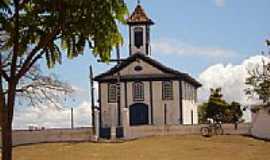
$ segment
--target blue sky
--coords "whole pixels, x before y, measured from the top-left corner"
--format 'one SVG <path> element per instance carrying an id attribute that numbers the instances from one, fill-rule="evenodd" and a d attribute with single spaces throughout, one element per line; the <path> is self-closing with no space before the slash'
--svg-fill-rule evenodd
<path id="1" fill-rule="evenodd" d="M 251 63 L 260 62 L 260 57 L 258 56 L 262 50 L 266 50 L 264 43 L 265 38 L 270 38 L 270 29 L 269 12 L 270 0 L 166 0 L 140 0 L 149 17 L 156 23 L 151 29 L 151 39 L 152 57 L 166 65 L 179 70 L 190 74 L 202 82 L 204 87 L 200 91 L 198 95 L 206 99 L 209 88 L 216 87 L 222 87 L 225 99 L 230 101 L 235 100 L 243 103 L 248 102 L 243 91 L 246 86 L 244 84 L 245 79 L 248 75 L 245 68 Z M 86 117 L 79 120 L 80 124 L 89 125 L 89 111 L 90 107 L 89 86 L 89 64 L 93 66 L 95 74 L 100 73 L 110 68 L 113 65 L 109 65 L 97 63 L 97 59 L 92 55 L 91 50 L 86 49 L 84 55 L 72 60 L 63 59 L 63 64 L 49 70 L 44 66 L 46 72 L 56 74 L 60 79 L 69 83 L 78 89 L 75 98 L 76 102 L 69 104 L 72 107 L 77 107 L 78 117 Z M 57 111 L 47 108 L 43 106 L 44 111 L 29 107 L 24 111 L 15 111 L 15 126 L 19 128 L 25 127 L 30 123 L 38 123 L 34 117 L 38 117 L 40 125 L 50 126 L 67 127 L 68 125 L 69 110 Z M 127 57 L 128 53 L 128 26 L 120 25 L 120 29 L 125 39 L 125 44 L 121 49 L 121 57 Z M 130 13 L 136 6 L 136 0 L 126 0 Z M 53 119 L 50 117 L 58 117 Z"/>
<path id="2" fill-rule="evenodd" d="M 238 64 L 245 58 L 259 54 L 261 50 L 265 49 L 264 40 L 270 36 L 270 22 L 268 17 L 270 2 L 269 0 L 260 0 L 256 1 L 246 0 L 191 0 L 187 1 L 181 0 L 172 0 L 168 1 L 160 0 L 142 0 L 141 3 L 148 15 L 155 23 L 151 30 L 152 52 L 152 57 L 171 67 L 190 74 L 195 77 L 208 67 L 217 63 L 226 63 Z M 60 78 L 80 88 L 86 92 L 89 87 L 88 74 L 88 68 L 91 63 L 93 65 L 95 74 L 110 68 L 105 64 L 98 64 L 95 58 L 87 48 L 84 55 L 73 60 L 64 60 L 62 66 L 58 66 L 49 71 L 57 74 Z M 128 43 L 128 26 L 120 25 L 121 31 L 125 40 L 125 44 L 121 50 L 121 56 L 126 57 L 128 53 L 127 45 Z M 131 13 L 136 5 L 136 0 L 126 0 Z M 85 94 L 82 99 L 87 100 L 87 94 Z M 170 50 L 171 47 L 175 48 Z"/>

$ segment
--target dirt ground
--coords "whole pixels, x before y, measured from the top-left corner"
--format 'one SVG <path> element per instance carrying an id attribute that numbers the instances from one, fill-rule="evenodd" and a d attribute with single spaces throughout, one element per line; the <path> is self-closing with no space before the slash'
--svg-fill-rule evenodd
<path id="1" fill-rule="evenodd" d="M 247 137 L 239 136 L 231 136 L 227 135 L 225 136 L 217 136 L 210 138 L 206 138 L 199 136 L 174 136 L 152 137 L 121 143 L 59 143 L 41 144 L 16 147 L 14 149 L 14 159 L 17 160 L 128 160 L 178 160 L 182 159 L 183 160 L 263 160 L 270 159 L 270 142 L 268 142 Z"/>

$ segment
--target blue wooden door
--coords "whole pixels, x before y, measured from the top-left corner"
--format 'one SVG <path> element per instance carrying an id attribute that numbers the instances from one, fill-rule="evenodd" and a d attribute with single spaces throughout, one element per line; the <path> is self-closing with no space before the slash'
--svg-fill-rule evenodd
<path id="1" fill-rule="evenodd" d="M 132 105 L 131 105 L 129 109 L 130 115 L 130 124 L 131 126 L 138 125 L 144 125 L 149 123 L 148 114 L 148 106 L 145 104 L 141 103 L 137 103 Z"/>

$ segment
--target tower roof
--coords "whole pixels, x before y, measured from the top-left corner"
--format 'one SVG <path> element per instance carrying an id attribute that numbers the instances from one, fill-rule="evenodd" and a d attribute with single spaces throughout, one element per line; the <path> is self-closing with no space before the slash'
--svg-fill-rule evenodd
<path id="1" fill-rule="evenodd" d="M 128 17 L 127 22 L 128 24 L 132 24 L 143 23 L 149 24 L 151 25 L 155 23 L 149 18 L 148 17 L 143 8 L 139 3 L 131 15 Z"/>

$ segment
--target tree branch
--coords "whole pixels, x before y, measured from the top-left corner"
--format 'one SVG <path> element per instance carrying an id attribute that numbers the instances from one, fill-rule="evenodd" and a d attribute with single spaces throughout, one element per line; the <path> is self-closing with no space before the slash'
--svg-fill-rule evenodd
<path id="1" fill-rule="evenodd" d="M 25 75 L 26 73 L 44 53 L 44 51 L 41 51 L 35 58 L 35 56 L 39 50 L 45 48 L 49 42 L 50 41 L 56 36 L 59 31 L 59 27 L 57 27 L 54 31 L 46 35 L 48 36 L 45 37 L 40 39 L 40 42 L 38 44 L 28 55 L 22 66 L 22 67 L 19 71 L 16 77 L 16 79 L 19 79 Z"/>
<path id="2" fill-rule="evenodd" d="M 11 62 L 11 64 L 10 77 L 13 81 L 14 76 L 15 78 L 17 61 L 19 49 L 19 35 L 20 37 L 19 30 L 19 0 L 14 0 L 15 10 L 15 16 L 14 14 L 15 19 L 14 36 L 13 34 L 14 38 L 13 44 L 14 44 L 12 59 Z M 17 79 L 14 79 L 14 81 L 15 80 Z M 15 83 L 17 82 L 12 82 Z"/>
<path id="3" fill-rule="evenodd" d="M 9 77 L 7 73 L 2 69 L 2 65 L 0 69 L 1 75 L 1 76 L 8 82 L 10 78 Z"/>

